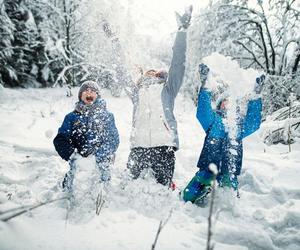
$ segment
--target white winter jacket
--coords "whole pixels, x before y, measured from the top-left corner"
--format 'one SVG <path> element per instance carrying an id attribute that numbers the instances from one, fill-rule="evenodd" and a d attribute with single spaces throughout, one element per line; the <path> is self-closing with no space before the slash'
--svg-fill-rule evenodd
<path id="1" fill-rule="evenodd" d="M 179 147 L 179 143 L 177 129 L 177 123 L 173 112 L 175 99 L 183 82 L 186 46 L 186 32 L 178 32 L 174 43 L 172 60 L 168 78 L 165 83 L 150 83 L 148 78 L 142 79 L 141 87 L 135 86 L 132 96 L 134 106 L 133 119 L 133 125 L 131 137 L 131 148 L 142 147 L 146 148 L 150 147 L 165 146 L 172 146 L 178 149 Z"/>
<path id="2" fill-rule="evenodd" d="M 155 83 L 154 79 L 151 83 L 151 77 L 144 77 L 138 85 L 131 81 L 123 67 L 119 66 L 117 69 L 117 76 L 120 82 L 125 82 L 125 89 L 127 93 L 132 99 L 134 108 L 133 113 L 133 121 L 131 137 L 131 148 L 141 147 L 145 148 L 161 146 L 172 146 L 178 149 L 179 147 L 179 143 L 177 129 L 177 123 L 173 113 L 174 109 L 174 102 L 177 95 L 182 84 L 185 68 L 186 38 L 186 31 L 179 31 L 178 30 L 173 48 L 173 55 L 167 81 L 163 83 Z"/>
<path id="3" fill-rule="evenodd" d="M 139 89 L 139 101 L 134 113 L 132 133 L 131 136 L 131 147 L 155 147 L 164 145 L 165 146 L 171 146 L 178 147 L 174 141 L 175 136 L 172 129 L 170 128 L 165 116 L 161 98 L 160 99 L 163 88 L 163 84 L 151 84 L 153 85 L 144 86 Z"/>

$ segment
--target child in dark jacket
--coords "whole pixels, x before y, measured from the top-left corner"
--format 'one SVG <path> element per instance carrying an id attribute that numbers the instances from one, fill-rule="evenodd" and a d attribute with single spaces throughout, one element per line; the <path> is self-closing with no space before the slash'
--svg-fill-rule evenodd
<path id="1" fill-rule="evenodd" d="M 237 176 L 241 174 L 243 150 L 242 140 L 246 137 L 253 133 L 260 127 L 261 121 L 262 101 L 259 96 L 265 76 L 263 75 L 256 80 L 255 91 L 257 95 L 255 99 L 248 101 L 246 115 L 238 117 L 238 123 L 231 126 L 237 126 L 236 130 L 236 134 L 233 139 L 229 134 L 228 129 L 224 124 L 224 119 L 226 115 L 226 105 L 228 101 L 225 97 L 217 106 L 217 110 L 213 110 L 211 104 L 212 94 L 205 86 L 209 69 L 205 64 L 199 64 L 200 78 L 202 85 L 199 92 L 197 112 L 196 116 L 203 128 L 206 134 L 204 144 L 197 165 L 199 169 L 195 176 L 184 190 L 183 199 L 186 201 L 197 202 L 207 195 L 210 190 L 211 183 L 214 175 L 209 168 L 209 164 L 216 164 L 218 172 L 216 179 L 220 186 L 228 186 L 236 190 L 238 189 L 238 181 Z"/>
<path id="2" fill-rule="evenodd" d="M 119 144 L 119 135 L 115 123 L 113 114 L 106 109 L 106 102 L 100 96 L 100 90 L 98 84 L 92 81 L 85 81 L 80 87 L 78 95 L 79 102 L 76 103 L 75 110 L 68 114 L 66 116 L 61 127 L 59 128 L 58 133 L 53 142 L 56 150 L 63 159 L 69 162 L 70 167 L 70 171 L 66 174 L 62 185 L 65 190 L 71 190 L 74 176 L 76 168 L 75 161 L 76 152 L 82 156 L 86 157 L 92 154 L 95 155 L 96 165 L 100 172 L 101 176 L 101 181 L 105 182 L 110 180 L 110 166 L 113 164 L 114 156 Z"/>

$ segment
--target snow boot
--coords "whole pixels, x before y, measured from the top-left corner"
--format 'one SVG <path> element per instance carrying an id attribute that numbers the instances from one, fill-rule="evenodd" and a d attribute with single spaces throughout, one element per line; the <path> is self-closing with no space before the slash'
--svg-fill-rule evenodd
<path id="1" fill-rule="evenodd" d="M 211 192 L 211 185 L 213 178 L 213 174 L 207 171 L 198 171 L 186 187 L 183 192 L 183 199 L 185 202 L 190 201 L 193 203 L 197 200 L 199 202 Z"/>

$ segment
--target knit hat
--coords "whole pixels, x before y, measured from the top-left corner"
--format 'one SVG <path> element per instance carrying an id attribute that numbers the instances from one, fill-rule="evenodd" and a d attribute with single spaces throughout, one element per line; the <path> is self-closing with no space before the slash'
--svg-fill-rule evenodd
<path id="1" fill-rule="evenodd" d="M 82 93 L 88 89 L 88 88 L 96 92 L 99 97 L 100 95 L 100 89 L 99 85 L 96 82 L 89 80 L 85 81 L 81 84 L 78 94 L 78 98 L 80 102 L 82 94 Z"/>

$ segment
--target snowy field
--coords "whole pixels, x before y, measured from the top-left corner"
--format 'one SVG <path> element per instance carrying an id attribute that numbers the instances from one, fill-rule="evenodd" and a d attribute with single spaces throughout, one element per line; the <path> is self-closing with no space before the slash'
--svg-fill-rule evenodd
<path id="1" fill-rule="evenodd" d="M 19 249 L 29 250 L 44 249 L 101 249 L 110 250 L 121 249 L 136 250 L 151 249 L 160 221 L 171 217 L 160 234 L 156 248 L 164 250 L 206 249 L 208 208 L 199 208 L 189 203 L 185 204 L 178 197 L 178 191 L 173 192 L 157 184 L 150 178 L 142 179 L 132 182 L 124 189 L 120 188 L 121 176 L 125 168 L 129 150 L 129 139 L 131 124 L 132 105 L 127 97 L 115 98 L 105 91 L 103 95 L 107 101 L 108 107 L 114 114 L 121 137 L 121 141 L 113 171 L 113 178 L 108 198 L 98 217 L 95 213 L 94 197 L 97 193 L 94 187 L 88 181 L 95 173 L 93 167 L 93 158 L 80 159 L 80 168 L 76 184 L 80 192 L 77 193 L 78 205 L 70 211 L 68 202 L 63 200 L 41 207 L 6 222 L 0 222 L 0 250 Z M 236 198 L 233 192 L 226 190 L 218 190 L 217 194 L 215 218 L 213 240 L 217 250 L 276 249 L 300 250 L 300 145 L 299 141 L 292 145 L 292 152 L 288 154 L 288 145 L 267 146 L 262 144 L 258 131 L 244 142 L 244 162 L 240 182 L 241 199 Z M 72 110 L 77 97 L 77 89 L 73 90 L 74 98 L 67 98 L 63 89 L 28 89 L 16 90 L 4 89 L 0 93 L 0 213 L 7 209 L 24 205 L 29 205 L 65 196 L 61 191 L 60 184 L 68 166 L 55 152 L 52 141 L 65 115 Z M 176 154 L 176 166 L 174 180 L 179 188 L 183 188 L 195 173 L 197 160 L 205 135 L 195 117 L 195 107 L 180 94 L 177 99 L 175 113 L 177 118 L 181 148 Z"/>

